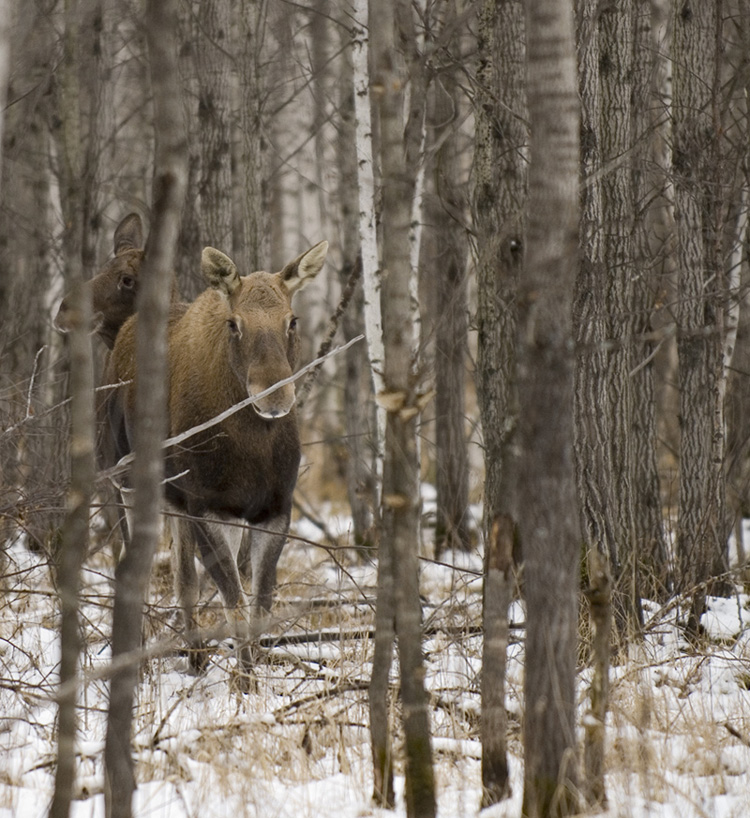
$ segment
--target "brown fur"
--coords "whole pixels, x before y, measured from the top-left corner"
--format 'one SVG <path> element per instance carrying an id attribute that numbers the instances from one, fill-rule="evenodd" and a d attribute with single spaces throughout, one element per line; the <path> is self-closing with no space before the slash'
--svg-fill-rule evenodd
<path id="1" fill-rule="evenodd" d="M 97 334 L 109 349 L 113 348 L 117 334 L 127 319 L 135 313 L 141 266 L 144 258 L 142 221 L 138 213 L 130 213 L 120 222 L 114 233 L 114 255 L 89 282 L 92 302 L 92 321 Z M 54 321 L 57 328 L 62 332 L 69 332 L 70 306 L 67 295 L 62 301 Z M 176 279 L 172 280 L 172 301 L 178 302 Z"/>
<path id="2" fill-rule="evenodd" d="M 188 516 L 179 523 L 178 590 L 187 628 L 192 629 L 197 586 L 191 548 L 197 547 L 205 565 L 223 596 L 227 617 L 241 640 L 258 633 L 261 614 L 269 609 L 276 580 L 276 566 L 288 530 L 292 500 L 300 459 L 300 445 L 294 401 L 294 384 L 290 384 L 166 452 L 167 502 Z M 291 305 L 292 295 L 321 270 L 328 244 L 322 241 L 275 274 L 260 272 L 241 277 L 232 261 L 214 248 L 205 248 L 201 266 L 210 287 L 170 323 L 168 334 L 169 390 L 168 408 L 170 437 L 211 419 L 247 397 L 255 395 L 292 374 L 297 364 L 299 345 Z M 257 527 L 253 530 L 249 556 L 252 567 L 252 598 L 249 604 L 242 589 L 236 556 L 219 521 L 243 520 Z M 130 450 L 136 389 L 131 384 L 109 403 L 120 457 Z M 120 331 L 110 360 L 113 382 L 133 378 L 137 316 L 129 320 Z M 249 647 L 240 649 L 241 677 L 247 687 L 252 664 Z"/>
<path id="3" fill-rule="evenodd" d="M 113 349 L 117 335 L 127 320 L 135 314 L 141 267 L 144 257 L 144 237 L 141 217 L 136 213 L 130 213 L 122 219 L 115 230 L 113 240 L 114 257 L 105 263 L 99 271 L 88 283 L 92 304 L 92 321 L 95 332 L 109 350 Z M 98 393 L 96 409 L 97 419 L 97 440 L 96 444 L 97 460 L 100 468 L 110 468 L 116 461 L 114 439 L 124 436 L 124 428 L 109 429 L 110 420 L 108 408 L 112 397 L 110 393 Z M 66 333 L 70 330 L 70 307 L 69 296 L 64 296 L 53 322 L 59 331 Z M 107 506 L 117 510 L 117 520 L 124 543 L 128 538 L 121 496 L 116 496 L 114 505 Z M 176 279 L 173 275 L 171 296 L 173 315 L 187 308 L 179 302 Z M 116 555 L 120 552 L 117 545 Z"/>

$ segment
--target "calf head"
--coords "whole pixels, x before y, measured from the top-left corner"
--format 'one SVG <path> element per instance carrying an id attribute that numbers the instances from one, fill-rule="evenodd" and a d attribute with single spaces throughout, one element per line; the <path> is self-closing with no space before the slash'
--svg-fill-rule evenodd
<path id="1" fill-rule="evenodd" d="M 135 313 L 140 268 L 143 260 L 143 228 L 139 214 L 131 213 L 120 222 L 114 233 L 114 256 L 88 284 L 91 292 L 93 321 L 94 329 L 109 349 L 113 348 L 117 333 L 127 319 Z M 56 327 L 62 332 L 70 331 L 71 312 L 67 295 L 61 303 L 55 321 Z"/>
<path id="2" fill-rule="evenodd" d="M 296 366 L 299 352 L 299 339 L 297 333 L 297 319 L 292 310 L 292 296 L 315 277 L 322 268 L 329 243 L 323 240 L 288 264 L 278 273 L 255 272 L 245 276 L 240 275 L 235 265 L 225 254 L 211 247 L 204 248 L 202 256 L 202 271 L 209 285 L 221 294 L 224 341 L 227 345 L 229 366 L 249 397 L 254 397 L 280 381 L 291 376 Z M 271 419 L 283 417 L 291 411 L 295 401 L 294 383 L 280 387 L 253 405 L 256 411 L 262 418 Z"/>

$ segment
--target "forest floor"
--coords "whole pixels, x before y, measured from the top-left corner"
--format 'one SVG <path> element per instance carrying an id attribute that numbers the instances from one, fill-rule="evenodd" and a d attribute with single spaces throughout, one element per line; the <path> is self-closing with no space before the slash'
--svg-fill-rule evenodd
<path id="1" fill-rule="evenodd" d="M 366 686 L 373 652 L 369 635 L 376 582 L 375 566 L 352 559 L 350 550 L 323 544 L 320 529 L 301 519 L 280 563 L 278 595 L 270 634 L 279 638 L 258 671 L 258 693 L 244 696 L 230 692 L 231 649 L 219 642 L 207 674 L 198 678 L 186 674 L 186 659 L 173 649 L 144 663 L 137 703 L 135 740 L 138 788 L 134 805 L 137 818 L 246 818 L 349 818 L 394 814 L 373 808 Z M 663 818 L 702 816 L 726 818 L 750 815 L 750 598 L 740 594 L 730 599 L 711 599 L 705 622 L 709 637 L 699 652 L 687 645 L 675 623 L 676 610 L 647 605 L 647 636 L 624 663 L 612 669 L 607 759 L 608 816 Z M 42 555 L 29 552 L 23 535 L 6 545 L 8 571 L 0 598 L 0 818 L 40 818 L 47 813 L 53 787 L 56 709 L 54 699 L 58 654 L 57 605 L 48 564 Z M 473 554 L 452 565 L 423 562 L 422 586 L 427 634 L 425 649 L 440 818 L 461 818 L 478 815 L 481 792 L 479 726 L 481 560 Z M 85 632 L 74 818 L 104 818 L 103 766 L 112 585 L 112 557 L 102 550 L 88 561 L 83 578 L 82 624 Z M 519 816 L 522 792 L 523 609 L 513 605 L 507 683 L 512 798 L 481 813 L 484 818 Z M 170 582 L 169 554 L 160 550 L 151 585 L 147 630 L 149 646 L 173 639 L 177 621 Z M 339 542 L 346 542 L 348 521 L 332 513 L 322 515 Z M 396 739 L 398 815 L 404 815 L 401 741 Z M 206 619 L 222 614 L 205 582 Z M 587 671 L 579 674 L 583 718 Z"/>

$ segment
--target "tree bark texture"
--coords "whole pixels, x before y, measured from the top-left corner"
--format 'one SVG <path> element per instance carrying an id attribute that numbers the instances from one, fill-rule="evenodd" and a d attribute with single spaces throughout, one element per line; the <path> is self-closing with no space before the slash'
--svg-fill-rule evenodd
<path id="1" fill-rule="evenodd" d="M 679 504 L 676 542 L 680 590 L 690 595 L 688 629 L 695 634 L 699 627 L 713 561 L 725 550 L 727 531 L 724 504 L 724 475 L 725 435 L 721 381 L 723 362 L 724 313 L 726 289 L 721 253 L 719 138 L 718 101 L 718 40 L 723 3 L 707 4 L 687 3 L 682 0 L 674 2 L 673 63 L 673 138 L 672 163 L 679 264 L 678 308 L 677 313 L 681 427 Z"/>
<path id="2" fill-rule="evenodd" d="M 482 807 L 488 807 L 510 796 L 511 792 L 507 755 L 507 715 L 505 707 L 505 682 L 509 626 L 508 621 L 508 608 L 512 599 L 513 581 L 513 552 L 517 533 L 514 520 L 507 514 L 495 518 L 485 549 L 483 599 L 483 645 L 481 695 L 482 699 L 481 724 L 482 759 Z"/>
<path id="3" fill-rule="evenodd" d="M 396 49 L 396 36 L 411 30 L 405 21 L 411 18 L 411 4 L 389 2 L 380 3 L 371 20 L 370 32 L 378 31 L 375 50 L 375 91 L 378 101 L 383 202 L 382 304 L 385 347 L 384 391 L 378 398 L 387 410 L 386 443 L 383 489 L 383 531 L 380 548 L 391 549 L 392 566 L 399 565 L 394 577 L 396 632 L 398 642 L 405 749 L 405 799 L 409 818 L 433 818 L 436 804 L 427 693 L 424 684 L 421 611 L 418 564 L 420 498 L 416 432 L 416 423 L 420 413 L 416 393 L 410 283 L 411 273 L 409 235 L 416 163 L 408 164 L 407 157 L 414 154 L 414 129 L 405 125 L 403 114 L 407 75 L 403 59 Z M 414 101 L 412 96 L 412 111 L 406 123 L 414 125 Z"/>
<path id="4" fill-rule="evenodd" d="M 651 0 L 636 0 L 631 126 L 634 226 L 633 330 L 635 339 L 630 372 L 633 415 L 631 423 L 634 500 L 634 538 L 638 584 L 642 595 L 650 599 L 665 599 L 671 589 L 672 574 L 664 530 L 657 455 L 658 447 L 654 358 L 659 351 L 653 339 L 656 302 L 659 285 L 650 245 L 650 232 L 654 217 L 654 194 L 663 184 L 663 177 L 654 169 L 655 133 L 658 127 L 657 115 L 653 101 L 656 96 L 656 77 L 658 73 L 657 38 L 654 32 L 654 13 Z"/>
<path id="5" fill-rule="evenodd" d="M 66 284 L 70 289 L 73 306 L 72 327 L 69 340 L 71 417 L 70 434 L 70 484 L 67 492 L 65 517 L 60 534 L 57 575 L 61 609 L 61 655 L 59 676 L 57 754 L 54 792 L 50 812 L 51 818 L 66 818 L 70 813 L 75 777 L 78 684 L 77 675 L 80 652 L 79 602 L 80 572 L 88 550 L 90 508 L 94 485 L 94 428 L 93 361 L 90 333 L 91 321 L 91 303 L 83 277 L 84 234 L 91 198 L 89 188 L 92 177 L 91 157 L 81 139 L 81 102 L 85 97 L 81 92 L 82 56 L 89 51 L 82 46 L 93 33 L 93 28 L 80 3 L 75 0 L 67 0 L 65 7 L 65 28 L 63 38 L 63 59 L 58 109 L 61 123 L 58 145 L 60 165 L 61 200 L 64 222 L 63 245 L 66 268 Z"/>
<path id="6" fill-rule="evenodd" d="M 583 258 L 577 282 L 575 311 L 578 360 L 576 392 L 577 474 L 587 540 L 608 557 L 614 579 L 619 628 L 622 634 L 640 629 L 639 557 L 636 530 L 635 436 L 644 432 L 634 424 L 633 370 L 635 357 L 635 249 L 633 239 L 635 215 L 632 164 L 632 127 L 635 15 L 632 1 L 604 9 L 591 2 L 579 4 L 579 52 L 584 141 L 583 152 L 585 183 L 582 235 Z"/>
<path id="7" fill-rule="evenodd" d="M 163 451 L 161 444 L 166 435 L 167 317 L 171 291 L 170 285 L 187 175 L 187 150 L 177 67 L 177 0 L 149 0 L 145 14 L 154 102 L 154 124 L 157 140 L 153 190 L 154 214 L 138 296 L 139 321 L 136 348 L 136 424 L 134 432 L 135 459 L 132 477 L 135 501 L 132 536 L 124 558 L 117 568 L 113 622 L 112 656 L 134 655 L 135 659 L 112 674 L 105 752 L 105 798 L 107 818 L 130 818 L 135 781 L 131 748 L 133 700 L 139 672 L 138 648 L 140 644 L 143 607 L 153 558 L 158 538 L 163 489 Z"/>
<path id="8" fill-rule="evenodd" d="M 573 366 L 571 308 L 577 261 L 579 194 L 579 116 L 572 3 L 553 0 L 534 0 L 528 4 L 526 22 L 530 143 L 527 266 L 519 283 L 518 384 L 519 400 L 519 522 L 524 558 L 524 588 L 527 610 L 524 746 L 525 756 L 523 814 L 532 818 L 576 812 L 575 676 L 578 614 L 577 595 L 580 538 L 576 508 L 573 449 Z"/>
<path id="9" fill-rule="evenodd" d="M 612 618 L 612 582 L 606 557 L 593 548 L 588 555 L 589 588 L 585 589 L 593 635 L 592 640 L 592 678 L 589 687 L 589 708 L 584 717 L 583 790 L 588 806 L 601 808 L 607 805 L 605 784 L 606 717 L 608 709 L 611 624 Z"/>
<path id="10" fill-rule="evenodd" d="M 236 256 L 248 271 L 264 269 L 270 258 L 270 234 L 268 222 L 268 180 L 264 162 L 263 124 L 265 115 L 264 100 L 268 91 L 264 57 L 266 33 L 267 0 L 244 0 L 233 6 L 237 15 L 237 57 L 239 68 L 239 113 L 240 135 L 238 181 L 242 205 L 242 233 L 235 237 L 240 246 L 235 248 Z"/>
<path id="11" fill-rule="evenodd" d="M 198 43 L 195 52 L 198 83 L 197 117 L 201 147 L 201 170 L 199 188 L 202 244 L 212 245 L 225 252 L 232 252 L 232 180 L 231 157 L 232 134 L 231 109 L 232 96 L 230 63 L 231 27 L 229 0 L 202 0 L 197 6 Z"/>
<path id="12" fill-rule="evenodd" d="M 515 386 L 516 298 L 518 276 L 522 265 L 525 245 L 524 212 L 527 188 L 526 149 L 528 140 L 525 83 L 525 44 L 523 4 L 518 0 L 486 0 L 481 12 L 479 34 L 479 84 L 476 128 L 474 209 L 477 238 L 476 250 L 478 302 L 477 308 L 478 342 L 477 385 L 482 426 L 485 473 L 485 540 L 493 520 L 501 513 L 515 514 L 515 478 L 510 454 L 517 421 Z"/>
<path id="13" fill-rule="evenodd" d="M 479 82 L 476 107 L 474 219 L 476 233 L 478 358 L 477 367 L 477 386 L 482 429 L 485 476 L 484 503 L 484 534 L 486 571 L 483 605 L 482 765 L 483 805 L 491 804 L 509 794 L 506 731 L 499 726 L 505 719 L 505 678 L 507 613 L 505 574 L 493 568 L 488 554 L 496 539 L 492 527 L 499 519 L 513 525 L 517 517 L 513 448 L 517 419 L 517 403 L 515 371 L 517 284 L 524 253 L 524 212 L 527 187 L 525 153 L 528 136 L 525 85 L 525 39 L 524 8 L 520 0 L 485 0 L 480 12 L 478 32 Z"/>
<path id="14" fill-rule="evenodd" d="M 351 510 L 354 545 L 367 547 L 373 544 L 373 512 L 376 500 L 372 450 L 372 433 L 374 422 L 371 379 L 367 364 L 367 347 L 363 344 L 356 344 L 345 352 L 344 397 L 344 409 L 348 455 L 347 462 L 347 494 Z M 341 120 L 338 141 L 339 181 L 339 204 L 341 212 L 342 258 L 340 282 L 343 289 L 354 266 L 362 263 L 359 235 L 359 202 L 353 67 L 350 51 L 352 32 L 341 26 L 342 51 L 339 106 Z M 343 314 L 342 327 L 346 341 L 365 332 L 364 319 L 364 296 L 361 276 L 348 310 Z"/>
<path id="15" fill-rule="evenodd" d="M 467 437 L 465 426 L 465 388 L 468 327 L 466 263 L 468 251 L 465 223 L 467 210 L 461 173 L 459 68 L 456 59 L 461 47 L 460 37 L 448 33 L 458 31 L 456 0 L 446 0 L 441 23 L 441 36 L 448 51 L 449 63 L 440 70 L 441 81 L 430 86 L 431 101 L 428 130 L 437 149 L 433 162 L 434 221 L 433 226 L 436 253 L 432 266 L 436 280 L 437 308 L 435 333 L 436 469 L 437 515 L 435 537 L 435 552 L 437 559 L 444 552 L 468 551 L 470 547 L 468 515 L 469 475 Z"/>

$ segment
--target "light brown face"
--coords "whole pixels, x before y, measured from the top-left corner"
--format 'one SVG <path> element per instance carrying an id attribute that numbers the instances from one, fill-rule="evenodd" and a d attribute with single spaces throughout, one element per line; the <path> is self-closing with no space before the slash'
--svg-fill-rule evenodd
<path id="1" fill-rule="evenodd" d="M 280 381 L 291 376 L 297 364 L 299 341 L 297 334 L 297 320 L 292 309 L 292 297 L 321 271 L 329 244 L 323 240 L 285 266 L 281 272 L 274 274 L 258 272 L 242 277 L 233 262 L 222 252 L 210 247 L 204 248 L 202 255 L 202 271 L 209 285 L 222 294 L 223 321 L 227 339 L 230 368 L 249 396 L 253 398 Z M 293 382 L 278 388 L 254 405 L 258 414 L 267 419 L 281 418 L 291 411 L 295 401 L 295 390 Z"/>
<path id="2" fill-rule="evenodd" d="M 226 303 L 227 313 L 226 322 L 230 367 L 245 388 L 249 397 L 254 397 L 280 381 L 291 376 L 297 364 L 299 341 L 297 334 L 297 319 L 292 310 L 290 294 L 280 276 L 259 272 L 240 278 L 240 284 L 229 297 Z M 294 383 L 290 383 L 278 388 L 253 405 L 256 411 L 262 418 L 275 419 L 288 415 L 296 400 Z"/>

